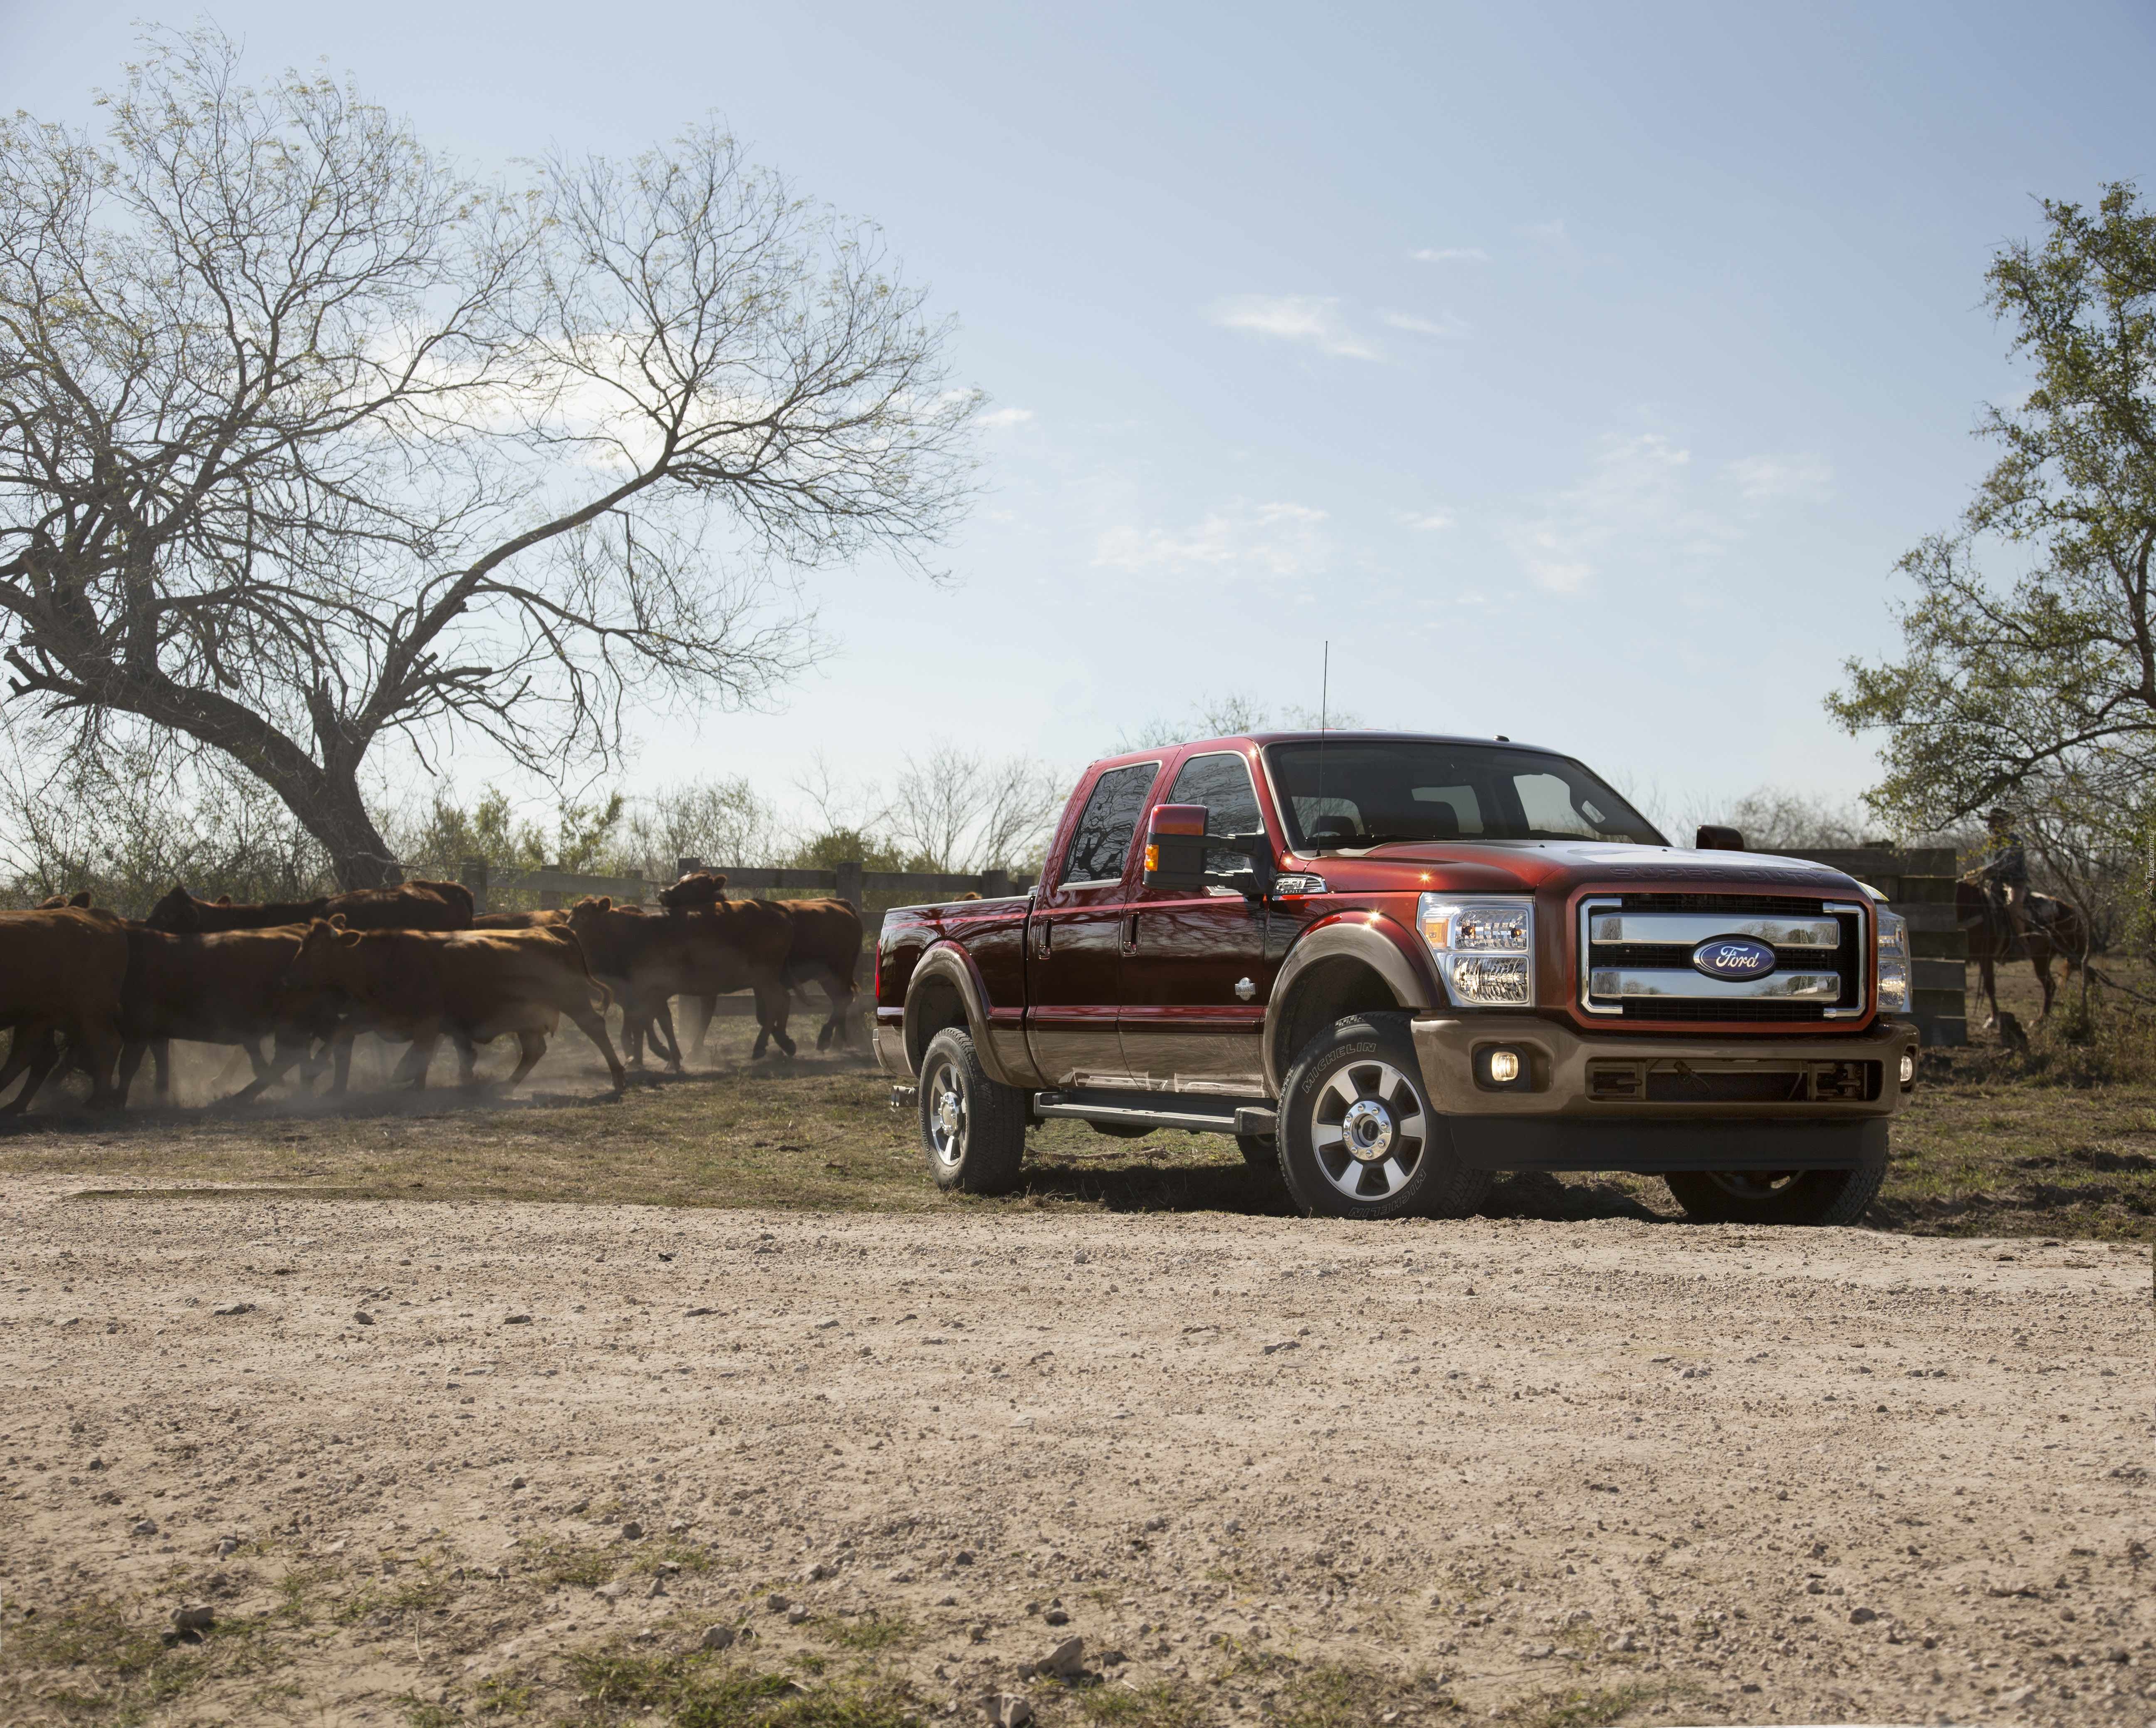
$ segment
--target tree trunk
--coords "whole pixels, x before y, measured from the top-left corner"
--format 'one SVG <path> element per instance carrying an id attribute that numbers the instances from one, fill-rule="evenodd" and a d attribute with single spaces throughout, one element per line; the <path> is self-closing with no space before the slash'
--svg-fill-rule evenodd
<path id="1" fill-rule="evenodd" d="M 300 785 L 281 775 L 270 783 L 308 833 L 327 850 L 339 888 L 345 890 L 395 886 L 403 879 L 400 867 L 365 807 L 354 780 L 319 772 Z"/>

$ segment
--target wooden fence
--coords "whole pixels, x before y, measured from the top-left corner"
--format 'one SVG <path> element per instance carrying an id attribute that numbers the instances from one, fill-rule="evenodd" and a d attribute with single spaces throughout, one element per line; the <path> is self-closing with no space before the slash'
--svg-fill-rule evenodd
<path id="1" fill-rule="evenodd" d="M 1968 1043 L 1966 995 L 1967 933 L 1955 920 L 1957 855 L 1950 847 L 1899 851 L 1881 847 L 1828 850 L 1791 850 L 1780 854 L 1824 864 L 1852 876 L 1887 895 L 1891 909 L 1907 920 L 1912 959 L 1912 1013 L 1925 1045 L 1962 1046 Z"/>

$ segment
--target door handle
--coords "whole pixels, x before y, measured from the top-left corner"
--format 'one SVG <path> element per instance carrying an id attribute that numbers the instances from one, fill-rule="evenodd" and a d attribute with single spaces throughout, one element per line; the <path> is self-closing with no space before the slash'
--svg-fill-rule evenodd
<path id="1" fill-rule="evenodd" d="M 1126 953 L 1136 953 L 1138 944 L 1139 914 L 1131 913 L 1126 917 L 1125 923 L 1123 947 Z"/>

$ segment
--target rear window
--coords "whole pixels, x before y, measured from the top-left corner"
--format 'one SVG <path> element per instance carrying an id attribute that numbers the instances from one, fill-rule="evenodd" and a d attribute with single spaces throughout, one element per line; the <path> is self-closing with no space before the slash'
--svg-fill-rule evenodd
<path id="1" fill-rule="evenodd" d="M 1088 798 L 1066 852 L 1059 884 L 1121 879 L 1134 837 L 1137 816 L 1160 765 L 1147 763 L 1110 770 L 1102 774 Z"/>

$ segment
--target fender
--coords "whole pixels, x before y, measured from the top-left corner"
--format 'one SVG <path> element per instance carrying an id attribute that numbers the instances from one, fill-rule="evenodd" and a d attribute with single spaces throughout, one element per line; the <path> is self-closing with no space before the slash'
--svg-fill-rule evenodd
<path id="1" fill-rule="evenodd" d="M 1272 1095 L 1278 1096 L 1292 1052 L 1280 1049 L 1281 1037 L 1294 1002 L 1298 979 L 1310 968 L 1332 959 L 1352 959 L 1370 968 L 1390 990 L 1396 1007 L 1410 1010 L 1447 1007 L 1449 1002 L 1415 936 L 1390 917 L 1373 910 L 1338 913 L 1306 929 L 1291 948 L 1274 982 L 1268 1000 L 1263 1038 L 1266 1079 Z"/>
<path id="2" fill-rule="evenodd" d="M 986 992 L 973 959 L 960 945 L 947 939 L 928 946 L 916 965 L 907 982 L 904 1024 L 904 1045 L 908 1067 L 916 1076 L 929 1035 L 921 1030 L 918 1009 L 922 982 L 935 979 L 948 980 L 957 991 L 966 1012 L 968 1028 L 983 1069 L 998 1083 L 1021 1089 L 1030 1087 L 1032 1080 L 1009 1074 L 991 1036 Z"/>

